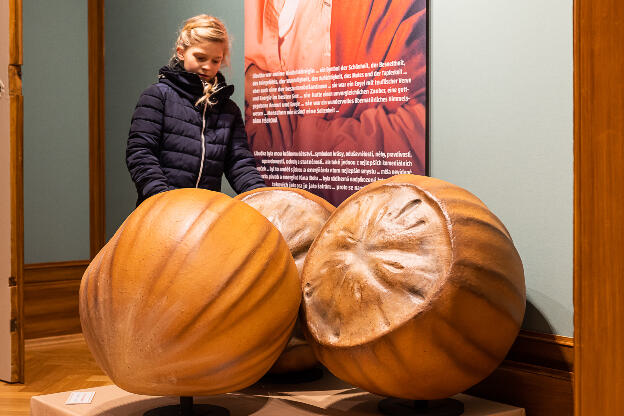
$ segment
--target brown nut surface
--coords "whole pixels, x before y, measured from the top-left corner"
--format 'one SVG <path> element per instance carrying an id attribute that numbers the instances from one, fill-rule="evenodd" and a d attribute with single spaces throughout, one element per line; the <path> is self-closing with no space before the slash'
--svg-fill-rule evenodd
<path id="1" fill-rule="evenodd" d="M 310 246 L 333 211 L 335 207 L 323 199 L 307 191 L 293 188 L 268 187 L 254 190 L 241 194 L 235 197 L 251 206 L 267 218 L 281 232 L 289 247 L 297 265 L 298 270 L 301 271 L 306 256 Z"/>
<path id="2" fill-rule="evenodd" d="M 261 215 L 247 205 L 220 193 L 195 189 L 181 189 L 155 195 L 144 202 L 127 218 L 115 235 L 93 260 L 83 276 L 80 291 L 80 314 L 84 337 L 97 362 L 115 383 L 125 390 L 138 394 L 187 396 L 216 394 L 238 390 L 255 382 L 271 367 L 288 341 L 297 317 L 300 299 L 300 283 L 296 267 L 286 243 L 277 229 Z"/>
<path id="3" fill-rule="evenodd" d="M 477 383 L 490 373 L 503 359 L 516 336 L 524 314 L 525 302 L 524 278 L 521 260 L 505 227 L 480 200 L 466 190 L 439 179 L 412 175 L 399 175 L 367 186 L 343 202 L 332 215 L 310 249 L 303 268 L 302 279 L 304 290 L 303 306 L 310 342 L 322 363 L 339 378 L 376 394 L 412 399 L 435 399 L 451 396 Z"/>
<path id="4" fill-rule="evenodd" d="M 275 225 L 282 234 L 290 249 L 299 271 L 301 272 L 306 255 L 312 243 L 331 214 L 336 208 L 323 199 L 311 193 L 301 189 L 277 187 L 266 187 L 247 192 L 234 197 L 253 207 Z M 287 346 L 269 372 L 274 373 L 285 373 L 310 369 L 318 363 L 313 351 L 305 339 L 298 321 Z"/>

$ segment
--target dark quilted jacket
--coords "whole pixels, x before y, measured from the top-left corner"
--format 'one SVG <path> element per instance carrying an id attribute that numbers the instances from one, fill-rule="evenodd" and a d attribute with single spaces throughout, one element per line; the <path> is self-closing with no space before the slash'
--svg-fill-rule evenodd
<path id="1" fill-rule="evenodd" d="M 199 76 L 185 71 L 179 67 L 170 68 L 166 66 L 160 69 L 159 82 L 148 87 L 140 97 L 132 118 L 126 153 L 127 165 L 138 192 L 137 205 L 150 196 L 171 189 L 195 187 L 217 191 L 221 190 L 221 178 L 224 174 L 234 190 L 239 193 L 265 186 L 264 182 L 256 168 L 255 161 L 249 149 L 240 110 L 230 98 L 235 88 L 231 85 L 226 85 L 223 77 L 219 72 L 218 79 L 223 87 L 212 97 L 218 101 L 215 106 L 195 106 L 195 102 L 202 96 L 203 88 Z M 205 147 L 202 151 L 202 135 L 203 118 L 205 122 L 204 133 Z"/>

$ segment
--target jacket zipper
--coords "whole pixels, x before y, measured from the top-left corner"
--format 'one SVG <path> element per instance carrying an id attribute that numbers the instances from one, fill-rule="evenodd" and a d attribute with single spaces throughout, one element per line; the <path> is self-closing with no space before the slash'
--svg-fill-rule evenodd
<path id="1" fill-rule="evenodd" d="M 201 141 L 202 148 L 200 166 L 198 177 L 196 183 L 195 188 L 199 188 L 199 184 L 202 174 L 204 165 L 205 151 L 206 150 L 204 133 L 205 131 L 205 116 L 207 105 L 205 102 L 202 117 L 202 124 L 201 137 L 202 143 Z"/>

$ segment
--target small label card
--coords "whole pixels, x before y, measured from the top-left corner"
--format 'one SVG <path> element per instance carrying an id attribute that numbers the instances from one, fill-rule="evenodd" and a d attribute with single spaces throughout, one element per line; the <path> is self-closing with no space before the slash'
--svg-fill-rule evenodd
<path id="1" fill-rule="evenodd" d="M 68 398 L 65 403 L 66 405 L 81 404 L 90 404 L 94 397 L 96 391 L 88 391 L 82 392 L 74 391 L 76 392 L 71 392 Z"/>

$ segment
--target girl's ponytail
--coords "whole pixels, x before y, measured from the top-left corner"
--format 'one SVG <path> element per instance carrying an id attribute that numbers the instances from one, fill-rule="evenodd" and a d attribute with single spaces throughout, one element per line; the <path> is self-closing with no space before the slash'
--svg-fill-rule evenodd
<path id="1" fill-rule="evenodd" d="M 212 81 L 212 82 L 202 80 L 203 88 L 203 96 L 196 101 L 195 105 L 198 106 L 202 104 L 212 106 L 216 104 L 216 101 L 211 100 L 212 96 L 224 86 L 219 84 L 216 75 Z"/>

